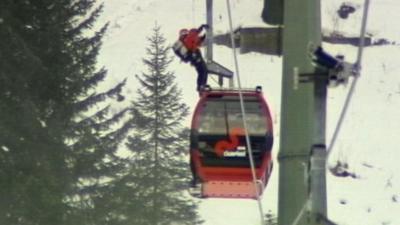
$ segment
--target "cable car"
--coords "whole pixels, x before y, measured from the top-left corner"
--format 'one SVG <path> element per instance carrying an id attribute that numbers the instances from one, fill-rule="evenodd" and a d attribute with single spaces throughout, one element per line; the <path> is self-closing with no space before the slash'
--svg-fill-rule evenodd
<path id="1" fill-rule="evenodd" d="M 229 89 L 217 89 L 213 90 L 208 87 L 202 93 L 193 115 L 191 128 L 190 149 L 190 161 L 193 174 L 201 184 L 200 191 L 200 197 L 241 198 L 258 198 L 253 180 L 249 158 L 247 151 L 246 139 L 244 130 L 240 103 L 239 90 Z M 271 153 L 273 142 L 273 131 L 271 115 L 267 104 L 262 94 L 261 87 L 256 87 L 258 88 L 242 90 L 246 119 L 247 128 L 249 135 L 255 168 L 256 175 L 258 192 L 260 195 L 266 186 L 272 170 L 272 164 Z"/>

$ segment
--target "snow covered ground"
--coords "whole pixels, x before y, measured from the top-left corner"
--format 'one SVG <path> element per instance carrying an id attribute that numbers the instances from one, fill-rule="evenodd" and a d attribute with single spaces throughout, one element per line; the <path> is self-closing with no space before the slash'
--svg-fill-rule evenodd
<path id="1" fill-rule="evenodd" d="M 351 171 L 359 175 L 361 179 L 339 178 L 328 175 L 328 193 L 329 217 L 340 225 L 400 224 L 400 163 L 400 149 L 398 145 L 400 138 L 400 68 L 398 64 L 400 49 L 398 45 L 369 47 L 365 49 L 362 74 L 344 125 L 331 158 L 331 163 L 338 159 L 344 159 L 349 163 Z M 150 35 L 155 24 L 160 25 L 169 45 L 174 42 L 179 29 L 195 27 L 205 22 L 205 0 L 115 0 L 105 2 L 105 9 L 99 23 L 110 22 L 109 30 L 99 57 L 99 67 L 104 66 L 108 69 L 110 77 L 103 87 L 110 86 L 128 76 L 128 82 L 126 92 L 128 99 L 134 98 L 136 87 L 134 76 L 144 70 L 142 61 L 147 43 L 146 37 Z M 254 53 L 239 55 L 239 62 L 242 85 L 248 87 L 263 86 L 264 93 L 273 112 L 276 143 L 273 150 L 276 157 L 279 147 L 279 120 L 282 58 Z M 207 225 L 259 225 L 258 207 L 254 200 L 207 199 L 200 202 L 200 212 Z M 381 0 L 371 2 L 368 31 L 378 38 L 385 38 L 400 43 L 400 32 L 396 25 L 400 19 L 398 0 Z M 360 24 L 361 10 L 351 14 L 349 20 L 344 21 L 333 18 L 334 13 L 342 2 L 335 0 L 323 0 L 321 6 L 323 28 L 358 35 Z M 265 26 L 260 18 L 263 0 L 231 0 L 234 26 Z M 176 74 L 178 83 L 183 90 L 184 101 L 192 107 L 198 98 L 195 88 L 195 70 L 188 65 L 175 60 L 170 67 Z M 329 90 L 327 137 L 330 138 L 349 87 L 340 87 Z M 265 212 L 277 213 L 278 165 L 275 169 L 262 200 Z M 225 1 L 214 1 L 215 33 L 223 33 L 229 29 Z M 223 46 L 215 46 L 213 59 L 233 70 L 232 50 Z M 357 49 L 353 46 L 324 44 L 325 48 L 331 52 L 345 54 L 348 61 L 354 61 Z M 361 7 L 363 0 L 351 0 Z M 214 80 L 210 77 L 209 84 L 216 85 Z M 188 126 L 190 118 L 186 121 Z"/>

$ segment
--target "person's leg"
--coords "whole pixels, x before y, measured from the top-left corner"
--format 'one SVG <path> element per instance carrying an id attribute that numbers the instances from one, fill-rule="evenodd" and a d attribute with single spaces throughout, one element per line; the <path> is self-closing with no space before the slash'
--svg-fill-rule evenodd
<path id="1" fill-rule="evenodd" d="M 197 80 L 197 90 L 199 91 L 201 87 L 204 87 L 207 83 L 208 74 L 207 70 L 207 66 L 200 52 L 199 51 L 195 53 L 195 58 L 193 61 L 193 66 L 194 66 L 196 70 L 198 75 Z"/>
<path id="2" fill-rule="evenodd" d="M 207 84 L 207 76 L 208 78 L 207 70 L 205 64 L 197 63 L 199 64 L 195 64 L 195 67 L 198 75 L 197 78 L 197 89 L 198 91 Z"/>
<path id="3" fill-rule="evenodd" d="M 202 73 L 201 78 L 201 86 L 206 86 L 207 84 L 208 76 L 208 72 L 206 63 L 202 60 L 201 66 L 202 70 L 201 68 Z"/>
<path id="4" fill-rule="evenodd" d="M 200 65 L 198 64 L 196 64 L 195 67 L 198 75 L 197 76 L 197 91 L 200 91 L 201 86 L 202 88 L 203 80 L 203 71 Z"/>

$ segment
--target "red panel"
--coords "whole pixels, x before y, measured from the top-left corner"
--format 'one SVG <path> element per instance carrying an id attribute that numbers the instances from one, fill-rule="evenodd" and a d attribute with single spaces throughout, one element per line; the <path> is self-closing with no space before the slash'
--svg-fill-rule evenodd
<path id="1" fill-rule="evenodd" d="M 200 157 L 198 151 L 194 151 L 192 157 L 196 167 L 196 169 L 200 177 L 204 181 L 211 181 L 215 180 L 224 181 L 252 181 L 252 177 L 251 168 L 222 167 L 205 167 L 201 166 Z M 259 168 L 256 168 L 256 178 L 265 182 L 265 174 L 271 163 L 271 154 L 265 154 L 262 164 Z"/>
<path id="2" fill-rule="evenodd" d="M 211 181 L 203 183 L 202 192 L 203 197 L 209 197 L 230 198 L 252 198 L 257 199 L 256 191 L 256 187 L 252 181 Z M 261 195 L 261 193 L 263 188 L 261 183 L 260 185 L 257 185 L 258 190 Z"/>
<path id="3" fill-rule="evenodd" d="M 202 167 L 201 164 L 198 152 L 194 151 L 193 158 L 196 165 L 196 169 L 202 181 L 202 196 L 205 197 L 232 198 L 256 198 L 253 180 L 251 170 L 250 168 L 238 168 L 216 167 Z M 271 172 L 267 170 L 272 163 L 270 154 L 266 154 L 263 161 L 262 165 L 256 169 L 256 179 L 262 182 L 259 187 L 259 195 L 263 193 L 264 188 L 268 182 L 269 176 L 265 174 Z"/>

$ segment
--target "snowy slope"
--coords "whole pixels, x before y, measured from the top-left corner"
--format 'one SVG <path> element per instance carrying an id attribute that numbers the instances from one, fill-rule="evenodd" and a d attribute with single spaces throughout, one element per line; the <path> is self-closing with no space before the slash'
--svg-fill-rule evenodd
<path id="1" fill-rule="evenodd" d="M 367 47 L 363 64 L 363 72 L 358 84 L 343 130 L 340 134 L 330 162 L 334 162 L 338 158 L 347 160 L 350 165 L 350 170 L 358 174 L 361 179 L 339 178 L 328 175 L 328 187 L 329 217 L 343 225 L 376 224 L 400 224 L 400 177 L 396 172 L 400 170 L 400 153 L 398 145 L 400 138 L 400 68 L 397 64 L 400 53 L 400 46 Z M 196 27 L 205 21 L 205 0 L 115 0 L 105 2 L 105 10 L 99 23 L 110 21 L 110 27 L 99 58 L 99 66 L 105 66 L 108 70 L 111 78 L 102 86 L 110 86 L 129 76 L 127 88 L 128 99 L 134 98 L 136 87 L 134 76 L 144 70 L 141 60 L 145 53 L 146 37 L 150 35 L 155 24 L 160 25 L 168 43 L 173 43 L 179 29 L 186 27 Z M 239 56 L 240 72 L 243 86 L 250 87 L 262 85 L 267 99 L 273 112 L 276 139 L 273 151 L 276 157 L 279 146 L 279 120 L 282 58 L 250 53 Z M 209 199 L 201 201 L 200 212 L 207 225 L 246 225 L 259 224 L 259 216 L 256 202 L 252 200 L 231 200 Z M 368 30 L 377 37 L 400 42 L 400 32 L 395 26 L 400 17 L 397 11 L 400 6 L 399 0 L 382 0 L 372 2 Z M 360 24 L 361 12 L 357 11 L 347 21 L 335 20 L 332 15 L 342 1 L 326 0 L 322 2 L 322 16 L 324 29 L 331 30 L 335 29 L 350 34 L 358 34 Z M 260 17 L 263 0 L 231 0 L 235 26 L 265 26 Z M 175 59 L 170 69 L 175 71 L 178 83 L 183 90 L 184 99 L 192 108 L 198 98 L 195 88 L 196 75 L 194 69 Z M 332 133 L 348 87 L 340 87 L 329 91 L 328 120 L 328 140 Z M 262 200 L 265 212 L 277 213 L 278 165 L 275 170 Z M 215 1 L 215 33 L 222 33 L 228 30 L 227 12 L 224 0 Z M 227 67 L 233 69 L 232 50 L 222 46 L 216 46 L 214 50 L 214 59 Z M 354 61 L 357 49 L 350 46 L 324 44 L 326 48 L 333 53 L 343 53 L 349 61 Z M 216 85 L 215 81 L 210 77 L 209 84 Z M 363 0 L 351 1 L 361 5 Z"/>

